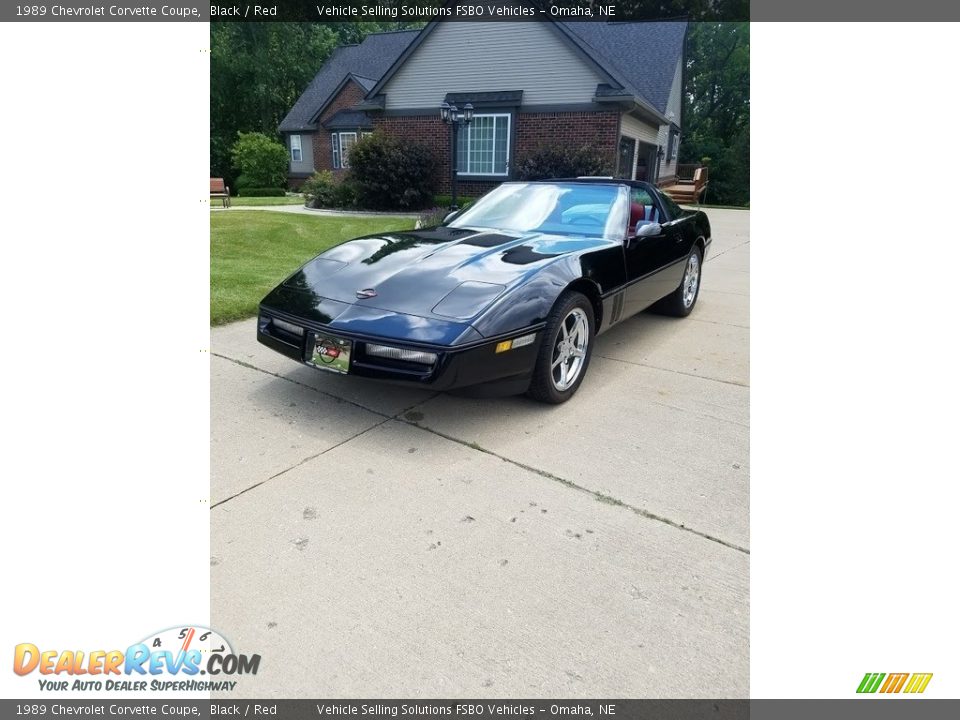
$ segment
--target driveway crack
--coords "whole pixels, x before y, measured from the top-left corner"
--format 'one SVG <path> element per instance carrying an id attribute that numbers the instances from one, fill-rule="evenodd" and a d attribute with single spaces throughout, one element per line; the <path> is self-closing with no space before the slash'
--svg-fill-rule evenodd
<path id="1" fill-rule="evenodd" d="M 598 354 L 597 356 L 607 360 L 633 365 L 686 376 L 704 380 L 726 384 L 746 388 L 750 388 L 749 384 L 730 380 L 725 380 L 696 374 L 674 369 L 661 367 L 644 363 L 617 358 Z"/>
<path id="2" fill-rule="evenodd" d="M 211 510 L 218 507 L 287 473 L 371 431 L 381 426 L 393 418 L 385 416 L 382 420 L 320 452 L 304 458 L 290 466 L 261 481 L 255 483 L 234 494 L 214 503 L 210 507 Z"/>
<path id="3" fill-rule="evenodd" d="M 421 404 L 436 397 L 439 393 L 435 393 L 429 398 L 417 402 L 400 410 L 397 414 L 391 415 L 329 393 L 279 374 L 258 367 L 250 363 L 211 351 L 211 355 L 254 371 L 286 381 L 329 398 L 348 404 L 376 415 L 381 418 L 381 420 L 359 432 L 319 452 L 304 458 L 286 468 L 223 499 L 211 504 L 210 509 L 214 509 L 291 471 L 367 433 L 380 427 L 391 420 L 398 419 L 404 414 Z"/>
<path id="4" fill-rule="evenodd" d="M 706 263 L 727 253 L 750 244 L 750 240 L 748 240 L 722 251 L 715 253 L 711 253 L 709 257 L 704 261 Z"/>
<path id="5" fill-rule="evenodd" d="M 468 442 L 408 419 L 403 415 L 425 404 L 442 393 L 437 392 L 428 398 L 420 400 L 392 415 L 381 412 L 270 371 L 265 370 L 250 363 L 211 351 L 211 355 L 264 374 L 289 382 L 340 402 L 345 402 L 383 418 L 378 422 L 326 449 L 303 459 L 265 479 L 211 505 L 211 510 L 286 474 L 292 470 L 348 443 L 355 439 L 380 427 L 392 419 L 481 453 L 489 455 L 514 466 L 577 491 L 591 496 L 599 502 L 624 508 L 639 516 L 700 537 L 736 551 L 749 555 L 749 549 L 709 534 L 600 492 L 592 490 L 549 472 L 506 457 L 472 442 Z M 714 380 L 736 385 L 741 384 L 728 381 Z M 666 369 L 652 366 L 644 366 L 662 370 Z M 672 373 L 680 371 L 665 370 Z"/>

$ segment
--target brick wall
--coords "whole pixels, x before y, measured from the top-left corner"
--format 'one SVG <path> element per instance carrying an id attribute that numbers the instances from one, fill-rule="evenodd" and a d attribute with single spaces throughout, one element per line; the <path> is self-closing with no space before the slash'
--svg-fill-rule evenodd
<path id="1" fill-rule="evenodd" d="M 558 142 L 575 147 L 588 144 L 597 148 L 609 157 L 611 165 L 615 162 L 618 137 L 618 112 L 557 112 L 553 113 L 524 113 L 516 115 L 511 157 L 521 156 L 542 144 Z M 450 194 L 450 129 L 437 116 L 378 117 L 373 120 L 375 128 L 394 136 L 426 145 L 434 152 L 440 168 L 437 180 L 437 193 Z M 476 197 L 495 187 L 501 180 L 457 182 L 460 196 Z M 329 137 L 326 142 L 329 155 Z"/>
<path id="2" fill-rule="evenodd" d="M 574 112 L 570 113 L 550 113 L 520 114 L 517 122 L 515 150 L 517 156 L 521 156 L 536 149 L 539 145 L 557 143 L 576 149 L 588 144 L 609 157 L 611 164 L 615 161 L 618 140 L 619 116 L 618 112 Z"/>
<path id="3" fill-rule="evenodd" d="M 331 170 L 336 177 L 344 174 L 346 170 L 333 168 L 331 133 L 319 127 L 313 141 L 314 167 L 317 171 L 324 170 Z M 359 103 L 365 96 L 364 90 L 351 79 L 341 90 L 324 111 L 319 120 L 318 126 L 320 126 L 341 109 L 350 108 Z"/>

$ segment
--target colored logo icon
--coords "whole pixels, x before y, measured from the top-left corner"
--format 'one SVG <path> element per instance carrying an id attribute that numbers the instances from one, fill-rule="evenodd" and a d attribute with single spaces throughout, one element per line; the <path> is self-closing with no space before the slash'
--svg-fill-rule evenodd
<path id="1" fill-rule="evenodd" d="M 860 694 L 870 694 L 874 693 L 891 694 L 899 693 L 912 694 L 923 693 L 932 678 L 933 673 L 894 673 L 890 674 L 880 673 L 866 673 L 856 691 Z"/>

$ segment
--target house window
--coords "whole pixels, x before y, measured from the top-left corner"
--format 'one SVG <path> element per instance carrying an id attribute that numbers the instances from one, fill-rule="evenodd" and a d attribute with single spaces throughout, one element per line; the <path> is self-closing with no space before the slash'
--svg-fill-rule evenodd
<path id="1" fill-rule="evenodd" d="M 331 139 L 333 158 L 333 167 L 336 169 L 349 167 L 349 150 L 357 140 L 357 132 L 341 132 L 332 134 Z"/>
<path id="2" fill-rule="evenodd" d="M 511 120 L 510 114 L 476 114 L 473 119 L 472 123 L 460 129 L 458 137 L 457 158 L 458 175 L 475 175 L 504 176 L 508 175 Z"/>
<path id="3" fill-rule="evenodd" d="M 301 135 L 290 135 L 290 145 L 291 161 L 294 163 L 298 163 L 302 162 L 302 154 Z"/>

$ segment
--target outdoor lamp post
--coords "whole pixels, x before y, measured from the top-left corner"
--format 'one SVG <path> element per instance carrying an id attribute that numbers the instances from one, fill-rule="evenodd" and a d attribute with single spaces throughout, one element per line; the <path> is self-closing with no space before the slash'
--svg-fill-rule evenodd
<path id="1" fill-rule="evenodd" d="M 450 210 L 457 210 L 457 163 L 458 133 L 461 125 L 469 125 L 473 119 L 473 105 L 467 102 L 461 112 L 455 104 L 443 102 L 440 107 L 440 116 L 443 122 L 451 126 L 451 188 L 452 196 Z"/>

